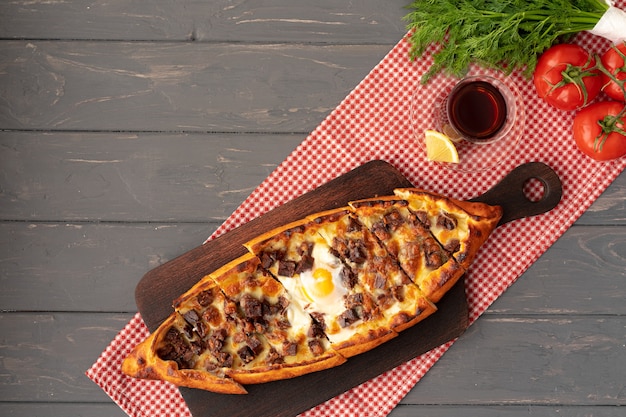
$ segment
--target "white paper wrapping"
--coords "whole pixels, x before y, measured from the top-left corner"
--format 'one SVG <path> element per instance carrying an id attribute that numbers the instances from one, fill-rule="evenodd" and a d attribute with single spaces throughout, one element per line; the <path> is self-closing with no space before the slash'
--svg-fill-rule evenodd
<path id="1" fill-rule="evenodd" d="M 611 5 L 592 30 L 588 31 L 591 33 L 602 37 L 608 39 L 614 43 L 619 43 L 626 40 L 626 12 L 618 8 Z"/>

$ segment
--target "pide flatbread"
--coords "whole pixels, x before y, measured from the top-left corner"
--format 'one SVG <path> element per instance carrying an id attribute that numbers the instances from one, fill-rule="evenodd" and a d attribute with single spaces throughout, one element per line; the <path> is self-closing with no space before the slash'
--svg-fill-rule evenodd
<path id="1" fill-rule="evenodd" d="M 340 365 L 351 357 L 372 349 L 436 312 L 436 304 L 469 268 L 480 248 L 497 225 L 502 215 L 501 207 L 455 200 L 414 188 L 396 189 L 393 195 L 350 202 L 347 206 L 315 214 L 264 233 L 246 243 L 247 253 L 207 275 L 173 303 L 174 311 L 149 337 L 134 348 L 122 364 L 122 371 L 131 377 L 164 380 L 178 385 L 226 394 L 246 394 L 245 385 L 291 378 Z"/>

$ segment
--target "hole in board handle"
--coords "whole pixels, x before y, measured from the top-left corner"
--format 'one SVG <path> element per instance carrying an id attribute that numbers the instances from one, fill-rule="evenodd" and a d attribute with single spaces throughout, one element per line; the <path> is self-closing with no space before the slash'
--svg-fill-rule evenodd
<path id="1" fill-rule="evenodd" d="M 557 173 L 547 165 L 540 162 L 529 162 L 516 167 L 488 191 L 470 201 L 482 202 L 492 205 L 498 205 L 502 207 L 504 213 L 498 225 L 522 218 L 545 213 L 558 205 L 562 195 L 562 185 Z M 523 189 L 529 180 L 535 180 L 539 181 L 543 190 L 541 199 L 533 202 L 530 198 L 537 199 L 533 191 L 529 198 Z M 534 181 L 527 186 L 533 188 Z"/>
<path id="2" fill-rule="evenodd" d="M 545 198 L 547 184 L 540 178 L 535 177 L 531 177 L 524 182 L 523 187 L 523 194 L 530 202 L 535 203 L 539 202 Z"/>

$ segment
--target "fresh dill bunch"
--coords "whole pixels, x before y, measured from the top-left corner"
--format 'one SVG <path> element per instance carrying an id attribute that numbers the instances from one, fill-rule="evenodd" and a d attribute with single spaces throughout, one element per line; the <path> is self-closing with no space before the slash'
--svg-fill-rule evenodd
<path id="1" fill-rule="evenodd" d="M 424 85 L 433 76 L 441 71 L 459 77 L 466 73 L 470 64 L 474 63 L 509 73 L 519 68 L 528 77 L 534 71 L 539 55 L 554 44 L 568 39 L 579 32 L 592 29 L 609 7 L 603 0 L 417 0 L 406 7 L 413 10 L 404 17 L 409 31 L 410 58 L 415 59 L 421 56 L 431 44 L 437 45 L 433 57 L 434 62 L 422 78 Z"/>

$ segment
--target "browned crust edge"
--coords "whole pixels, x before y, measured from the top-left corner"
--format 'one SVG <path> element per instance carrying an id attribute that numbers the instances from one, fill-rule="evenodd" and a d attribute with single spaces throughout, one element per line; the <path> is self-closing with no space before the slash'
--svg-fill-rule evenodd
<path id="1" fill-rule="evenodd" d="M 239 383 L 230 378 L 205 372 L 189 370 L 180 370 L 175 362 L 161 360 L 156 353 L 156 346 L 163 334 L 175 322 L 175 316 L 171 315 L 163 322 L 161 326 L 145 340 L 135 347 L 122 363 L 122 370 L 126 375 L 137 378 L 168 381 L 178 386 L 208 390 L 213 392 L 227 394 L 247 394 L 245 388 Z"/>

